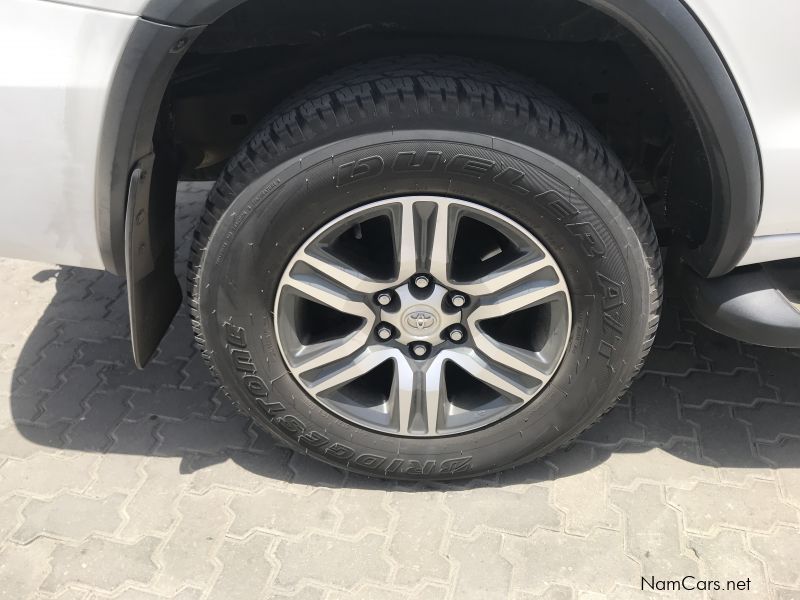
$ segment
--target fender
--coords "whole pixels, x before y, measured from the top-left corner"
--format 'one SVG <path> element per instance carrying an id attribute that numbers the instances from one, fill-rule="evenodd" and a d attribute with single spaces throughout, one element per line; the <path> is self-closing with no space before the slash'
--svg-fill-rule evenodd
<path id="1" fill-rule="evenodd" d="M 652 51 L 674 83 L 698 126 L 700 136 L 709 160 L 712 182 L 712 209 L 710 229 L 702 246 L 685 252 L 684 259 L 700 274 L 706 277 L 716 277 L 726 274 L 738 265 L 752 242 L 760 216 L 763 191 L 763 172 L 756 134 L 739 88 L 712 39 L 696 17 L 682 0 L 579 0 L 606 13 L 631 31 Z"/>
<path id="2" fill-rule="evenodd" d="M 762 193 L 762 171 L 756 136 L 741 94 L 713 41 L 683 0 L 577 0 L 609 15 L 634 34 L 657 58 L 683 98 L 696 123 L 710 163 L 712 183 L 712 205 L 711 226 L 705 241 L 699 247 L 685 250 L 683 258 L 703 277 L 716 277 L 731 271 L 745 254 L 753 238 L 760 213 Z M 126 206 L 135 165 L 150 154 L 158 165 L 160 149 L 152 147 L 156 120 L 169 79 L 183 54 L 205 27 L 246 0 L 149 0 L 131 37 L 113 83 L 101 141 L 96 204 L 98 240 L 107 270 L 120 274 L 126 272 Z M 174 315 L 173 303 L 144 298 L 136 283 L 129 281 L 129 294 L 140 304 L 172 312 L 149 320 L 164 331 L 153 331 L 132 315 L 132 339 L 148 340 L 137 347 L 137 365 L 143 366 Z M 127 257 L 127 271 L 139 273 L 141 282 L 146 276 L 134 255 Z M 175 253 L 168 240 L 149 240 L 147 245 Z M 137 182 L 139 202 L 148 206 L 147 191 Z M 160 293 L 164 286 L 155 286 L 143 296 Z M 158 261 L 162 268 L 172 270 L 168 261 Z M 155 279 L 165 281 L 163 272 Z M 150 228 L 153 233 L 165 228 Z"/>

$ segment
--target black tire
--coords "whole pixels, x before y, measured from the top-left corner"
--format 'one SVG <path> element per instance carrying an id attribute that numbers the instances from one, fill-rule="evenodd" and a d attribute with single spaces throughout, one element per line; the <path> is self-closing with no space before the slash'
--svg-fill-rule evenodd
<path id="1" fill-rule="evenodd" d="M 567 444 L 610 409 L 640 368 L 655 336 L 661 301 L 661 263 L 656 238 L 640 195 L 611 150 L 582 118 L 550 93 L 519 76 L 479 62 L 428 56 L 382 60 L 346 69 L 315 84 L 274 112 L 231 160 L 209 196 L 206 212 L 196 233 L 190 273 L 192 311 L 197 339 L 222 387 L 242 411 L 297 450 L 334 465 L 367 475 L 407 479 L 445 479 L 486 474 L 526 462 Z M 544 391 L 516 413 L 484 429 L 438 438 L 403 438 L 364 429 L 334 415 L 312 399 L 288 373 L 276 343 L 271 312 L 281 272 L 307 235 L 341 213 L 378 199 L 419 192 L 443 194 L 484 203 L 531 229 L 555 256 L 569 283 L 574 325 L 561 366 Z M 481 177 L 442 166 L 422 175 L 395 172 L 391 167 L 398 152 L 424 152 L 433 150 L 448 158 L 463 153 L 499 166 Z M 384 167 L 353 178 L 352 163 L 373 157 Z M 500 169 L 510 165 L 525 176 L 517 180 L 496 177 Z M 348 174 L 347 185 L 341 182 L 341 170 Z"/>

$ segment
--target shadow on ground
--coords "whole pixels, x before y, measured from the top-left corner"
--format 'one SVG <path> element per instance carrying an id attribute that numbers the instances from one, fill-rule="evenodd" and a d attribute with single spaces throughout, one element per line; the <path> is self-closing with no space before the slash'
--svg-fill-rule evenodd
<path id="1" fill-rule="evenodd" d="M 11 394 L 12 413 L 16 427 L 34 444 L 87 452 L 182 457 L 181 471 L 190 472 L 230 459 L 263 476 L 319 484 L 376 487 L 384 484 L 342 474 L 274 445 L 221 396 L 193 344 L 187 311 L 182 309 L 147 370 L 137 371 L 131 358 L 124 280 L 109 274 L 76 268 L 60 268 L 37 273 L 35 283 L 56 278 L 56 293 L 26 342 L 14 370 Z M 800 456 L 782 450 L 784 442 L 800 435 L 800 353 L 748 346 L 712 333 L 691 319 L 678 301 L 668 301 L 657 341 L 644 371 L 627 395 L 600 423 L 582 435 L 573 447 L 545 461 L 465 485 L 490 485 L 516 481 L 534 481 L 584 471 L 607 460 L 612 454 L 651 452 L 700 465 L 730 469 L 800 467 Z M 177 270 L 183 273 L 192 227 L 202 203 L 202 194 L 189 195 L 178 207 L 178 239 L 183 240 Z"/>

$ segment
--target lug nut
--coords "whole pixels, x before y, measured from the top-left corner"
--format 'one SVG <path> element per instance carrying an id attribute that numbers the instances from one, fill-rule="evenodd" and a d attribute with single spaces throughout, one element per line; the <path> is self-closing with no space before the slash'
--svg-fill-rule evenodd
<path id="1" fill-rule="evenodd" d="M 419 288 L 423 289 L 428 287 L 430 283 L 430 278 L 425 275 L 418 275 L 414 280 L 415 285 Z"/>
<path id="2" fill-rule="evenodd" d="M 427 354 L 428 350 L 427 345 L 420 343 L 416 344 L 411 344 L 411 351 L 414 356 L 418 358 L 422 358 Z"/>
<path id="3" fill-rule="evenodd" d="M 379 294 L 376 298 L 377 303 L 381 306 L 385 306 L 389 305 L 392 301 L 392 296 L 389 292 L 385 292 Z"/>
<path id="4" fill-rule="evenodd" d="M 466 305 L 467 299 L 463 294 L 455 293 L 450 296 L 450 301 L 453 306 L 457 308 L 460 308 Z"/>
<path id="5" fill-rule="evenodd" d="M 463 341 L 465 337 L 465 331 L 460 327 L 456 326 L 450 330 L 449 334 L 449 338 L 452 342 L 459 343 Z"/>
<path id="6" fill-rule="evenodd" d="M 382 325 L 377 328 L 376 333 L 378 338 L 383 341 L 387 341 L 393 337 L 392 329 L 386 325 Z"/>

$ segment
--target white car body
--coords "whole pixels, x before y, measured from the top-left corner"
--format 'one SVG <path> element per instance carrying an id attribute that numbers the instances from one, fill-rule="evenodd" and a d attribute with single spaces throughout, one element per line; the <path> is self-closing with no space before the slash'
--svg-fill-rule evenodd
<path id="1" fill-rule="evenodd" d="M 793 179 L 800 164 L 800 48 L 800 41 L 791 24 L 800 20 L 800 3 L 789 0 L 770 0 L 758 3 L 747 0 L 689 0 L 689 4 L 712 37 L 736 80 L 753 123 L 761 153 L 763 176 L 763 194 L 761 215 L 753 242 L 739 264 L 744 265 L 800 256 L 800 215 L 798 195 L 793 185 Z"/>
<path id="2" fill-rule="evenodd" d="M 112 4 L 99 0 L 76 0 L 61 3 L 41 0 L 5 0 L 0 7 L 0 162 L 4 176 L 6 200 L 0 227 L 0 255 L 100 269 L 106 267 L 98 243 L 98 196 L 109 193 L 97 186 L 108 178 L 98 171 L 109 167 L 100 152 L 103 118 L 109 106 L 112 81 L 134 26 L 149 0 L 118 0 Z M 794 26 L 800 19 L 800 4 L 787 0 L 769 0 L 767 4 L 741 0 L 687 0 L 691 7 L 718 47 L 740 89 L 755 130 L 761 154 L 763 177 L 763 195 L 760 219 L 749 249 L 738 263 L 742 265 L 800 256 L 800 213 L 792 181 L 800 161 L 800 69 L 796 68 L 800 49 Z"/>
<path id="3" fill-rule="evenodd" d="M 0 224 L 0 255 L 83 267 L 104 268 L 97 238 L 96 198 L 98 193 L 99 143 L 104 115 L 109 103 L 111 82 L 137 17 L 95 8 L 34 0 L 5 0 L 0 6 L 0 128 L 3 132 L 0 142 L 0 162 L 5 182 L 3 214 Z"/>

